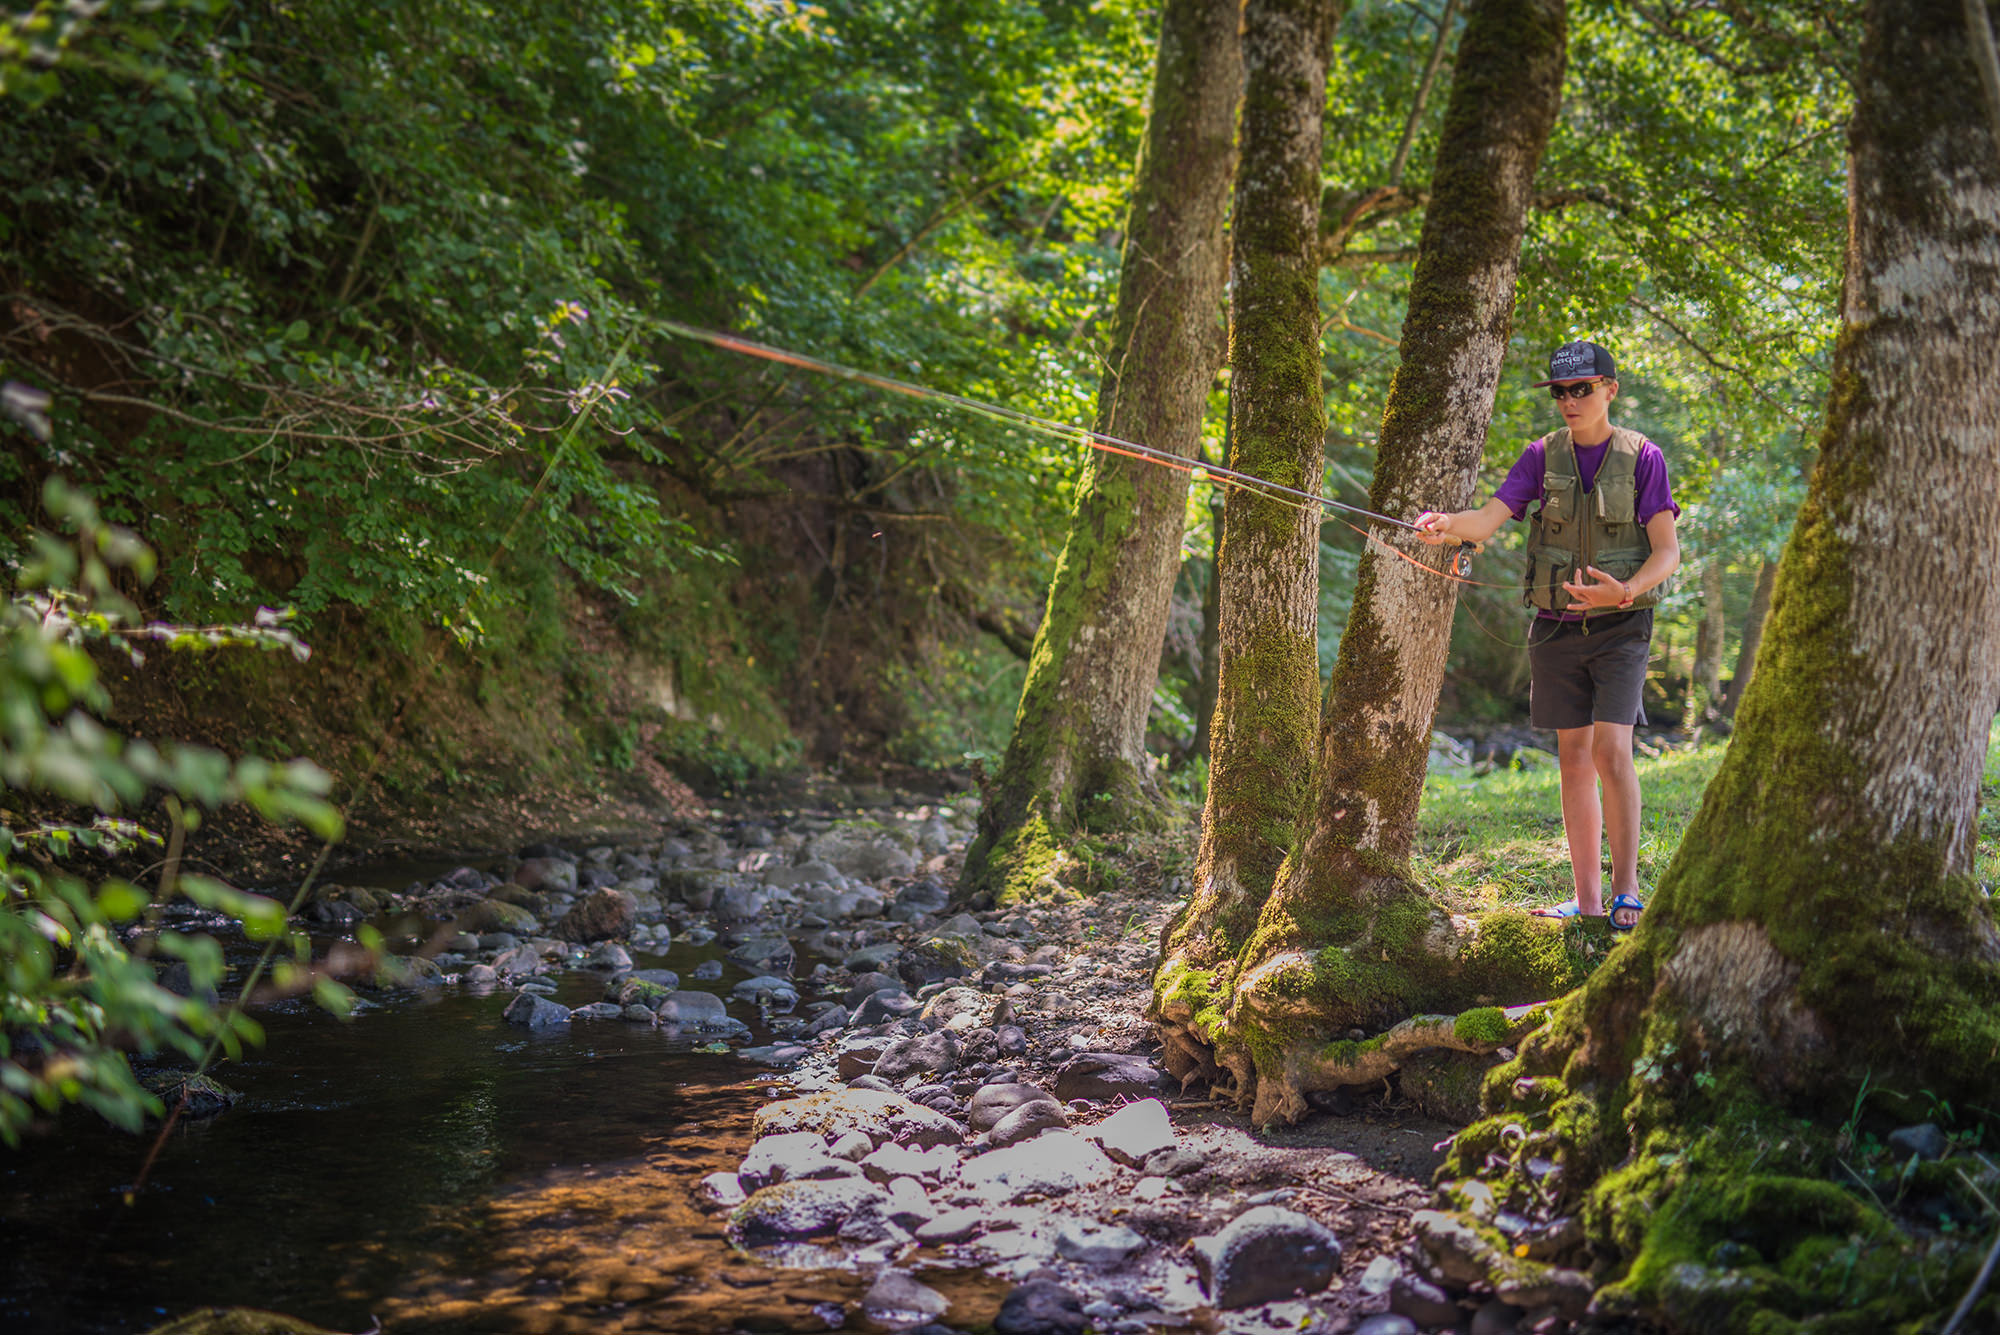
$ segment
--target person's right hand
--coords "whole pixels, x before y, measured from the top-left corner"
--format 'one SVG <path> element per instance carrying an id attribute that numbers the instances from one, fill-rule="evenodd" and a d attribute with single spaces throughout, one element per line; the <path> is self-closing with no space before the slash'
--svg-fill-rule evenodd
<path id="1" fill-rule="evenodd" d="M 1453 517 L 1446 513 L 1426 511 L 1418 516 L 1414 523 L 1417 538 L 1426 544 L 1435 546 L 1454 539 L 1448 530 Z"/>

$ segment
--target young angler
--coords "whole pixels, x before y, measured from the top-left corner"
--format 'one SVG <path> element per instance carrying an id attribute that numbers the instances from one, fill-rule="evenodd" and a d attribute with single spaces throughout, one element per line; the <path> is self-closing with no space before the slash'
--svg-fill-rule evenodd
<path id="1" fill-rule="evenodd" d="M 1657 593 L 1681 560 L 1675 526 L 1681 508 L 1672 499 L 1664 456 L 1655 444 L 1608 420 L 1618 388 L 1613 358 L 1603 346 L 1585 341 L 1565 344 L 1551 356 L 1546 380 L 1566 425 L 1524 449 L 1493 498 L 1477 509 L 1450 513 L 1424 512 L 1415 522 L 1423 542 L 1483 543 L 1509 518 L 1530 520 L 1525 598 L 1537 611 L 1529 633 L 1532 723 L 1557 731 L 1562 809 L 1576 896 L 1543 916 L 1604 915 L 1599 838 L 1609 842 L 1612 867 L 1611 926 L 1631 929 L 1643 909 L 1636 872 L 1641 796 L 1631 748 L 1634 725 L 1646 721 L 1641 704 Z"/>

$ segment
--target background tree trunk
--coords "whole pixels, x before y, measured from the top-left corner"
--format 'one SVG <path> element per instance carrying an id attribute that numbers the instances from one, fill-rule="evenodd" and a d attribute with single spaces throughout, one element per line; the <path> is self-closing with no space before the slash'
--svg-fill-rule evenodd
<path id="1" fill-rule="evenodd" d="M 1487 936 L 1488 957 L 1444 970 L 1478 982 L 1455 987 L 1419 958 L 1447 946 L 1446 916 L 1407 881 L 1406 867 L 1448 649 L 1457 585 L 1439 575 L 1445 558 L 1399 531 L 1379 529 L 1364 556 L 1320 731 L 1312 833 L 1261 910 L 1253 939 L 1243 945 L 1226 1026 L 1217 1026 L 1230 976 L 1191 947 L 1169 955 L 1160 979 L 1158 1006 L 1170 1053 L 1190 1071 L 1201 1069 L 1200 1045 L 1214 1042 L 1241 1095 L 1256 1085 L 1258 1121 L 1301 1114 L 1304 1085 L 1320 1078 L 1298 1070 L 1285 1034 L 1314 1049 L 1323 1033 L 1401 1019 L 1418 999 L 1491 991 L 1495 943 L 1539 934 L 1523 914 Z M 1385 411 L 1370 508 L 1398 515 L 1467 505 L 1477 474 L 1511 321 L 1521 242 L 1535 174 L 1560 106 L 1566 30 L 1564 0 L 1489 0 L 1474 9 L 1461 40 L 1402 339 L 1400 362 Z M 1179 937 L 1242 944 L 1250 896 L 1229 899 L 1198 896 Z M 1552 988 L 1574 977 L 1570 956 L 1558 946 L 1517 987 Z"/>
<path id="2" fill-rule="evenodd" d="M 1214 548 L 1208 582 L 1204 592 L 1200 641 L 1200 669 L 1196 705 L 1196 734 L 1189 751 L 1189 760 L 1206 759 L 1210 752 L 1210 732 L 1219 689 L 1220 661 L 1219 623 L 1220 603 L 1219 555 L 1223 532 L 1226 500 L 1224 489 L 1218 486 L 1211 489 L 1209 509 Z M 1225 448 L 1223 463 L 1227 464 L 1227 452 Z"/>
<path id="3" fill-rule="evenodd" d="M 1851 1193 L 1853 1140 L 1874 1112 L 1903 1123 L 1945 1114 L 1995 1130 L 1992 1061 L 2000 1046 L 2000 938 L 1988 898 L 1970 876 L 1979 787 L 2000 671 L 2000 569 L 1965 555 L 1987 541 L 2000 506 L 2000 145 L 1985 124 L 1959 0 L 1876 0 L 1869 6 L 1852 135 L 1852 208 L 1844 319 L 1818 468 L 1780 570 L 1771 622 L 1729 753 L 1635 935 L 1485 1087 L 1512 1093 L 1507 1115 L 1468 1129 L 1454 1149 L 1453 1167 L 1476 1172 L 1489 1153 L 1518 1166 L 1517 1144 L 1564 1164 L 1553 1210 L 1581 1208 L 1597 1248 L 1631 1261 L 1617 1305 L 1684 1309 L 1675 1326 L 1735 1331 L 1775 1315 L 1854 1309 L 1857 1328 L 1889 1330 L 1940 1311 L 1938 1292 L 1963 1293 L 1984 1242 L 1940 1254 L 1935 1233 L 1910 1241 L 1882 1204 L 1900 1195 L 1894 1175 L 1874 1199 Z M 1851 1237 L 1869 1239 L 1864 1282 L 1809 1262 Z M 1749 1263 L 1760 1277 L 1717 1275 L 1711 1267 Z M 1759 1126 L 1788 1128 L 1782 1153 Z M 1726 1236 L 1737 1262 L 1711 1249 Z"/>
<path id="4" fill-rule="evenodd" d="M 1712 558 L 1705 563 L 1701 571 L 1702 615 L 1698 628 L 1685 723 L 1690 729 L 1699 725 L 1718 710 L 1722 692 L 1721 673 L 1725 627 L 1723 603 L 1723 568 L 1720 560 Z"/>
<path id="5" fill-rule="evenodd" d="M 1761 565 L 1751 602 L 1746 612 L 1735 670 L 1723 694 L 1720 711 L 1724 717 L 1733 719 L 1752 675 L 1766 620 L 1770 610 L 1776 581 L 1778 562 L 1766 559 Z"/>
<path id="6" fill-rule="evenodd" d="M 1143 744 L 1183 531 L 1187 475 L 1153 464 L 1092 451 L 1081 479 L 1064 549 L 1058 561 L 1007 753 L 988 791 L 961 885 L 968 894 L 1017 895 L 1056 870 L 1063 837 L 1087 817 L 1118 826 L 1147 825 L 1157 803 Z M 1151 108 L 1138 160 L 1122 255 L 1117 316 L 1094 421 L 1098 430 L 1192 457 L 1199 451 L 1205 401 L 1223 355 L 1224 218 L 1235 161 L 1234 122 L 1242 76 L 1236 0 L 1168 0 L 1163 8 Z"/>
<path id="7" fill-rule="evenodd" d="M 1217 701 L 1209 736 L 1210 770 L 1191 908 L 1173 930 L 1164 974 L 1212 970 L 1229 959 L 1246 935 L 1296 832 L 1306 793 L 1319 700 L 1317 609 L 1318 509 L 1232 488 L 1227 494 L 1217 567 L 1219 663 Z M 1246 81 L 1231 263 L 1231 467 L 1293 488 L 1317 492 L 1323 479 L 1326 417 L 1321 378 L 1317 258 L 1326 68 L 1339 11 L 1333 0 L 1248 0 L 1243 33 Z M 1169 1067 L 1184 1077 L 1193 1073 L 1179 1046 L 1169 1043 Z"/>

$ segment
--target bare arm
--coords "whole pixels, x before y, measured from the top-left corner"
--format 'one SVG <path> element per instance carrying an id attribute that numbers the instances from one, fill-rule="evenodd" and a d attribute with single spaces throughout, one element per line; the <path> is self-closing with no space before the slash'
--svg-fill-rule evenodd
<path id="1" fill-rule="evenodd" d="M 1651 554 L 1629 581 L 1622 582 L 1592 565 L 1562 586 L 1571 595 L 1572 605 L 1587 608 L 1614 608 L 1623 606 L 1629 597 L 1636 597 L 1654 588 L 1670 577 L 1681 563 L 1675 516 L 1672 510 L 1664 510 L 1650 518 L 1645 525 L 1651 548 Z"/>
<path id="2" fill-rule="evenodd" d="M 1434 546 L 1450 540 L 1476 545 L 1486 542 L 1513 515 L 1508 506 L 1496 497 L 1475 509 L 1446 513 L 1425 511 L 1414 521 L 1421 541 Z"/>

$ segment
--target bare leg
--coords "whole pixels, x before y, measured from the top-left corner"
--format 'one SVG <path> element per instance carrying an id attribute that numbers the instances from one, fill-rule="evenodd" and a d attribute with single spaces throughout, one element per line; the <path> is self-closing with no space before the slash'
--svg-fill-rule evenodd
<path id="1" fill-rule="evenodd" d="M 1601 810 L 1612 864 L 1612 895 L 1622 894 L 1638 895 L 1637 854 L 1641 822 L 1641 794 L 1632 753 L 1633 726 L 1596 722 L 1592 729 L 1591 748 L 1595 769 L 1602 786 Z"/>
<path id="2" fill-rule="evenodd" d="M 1573 881 L 1580 910 L 1586 915 L 1601 916 L 1604 912 L 1601 879 L 1601 844 L 1603 813 L 1599 798 L 1594 726 L 1557 730 L 1562 812 L 1572 866 Z M 1636 794 L 1636 777 L 1632 788 Z"/>

